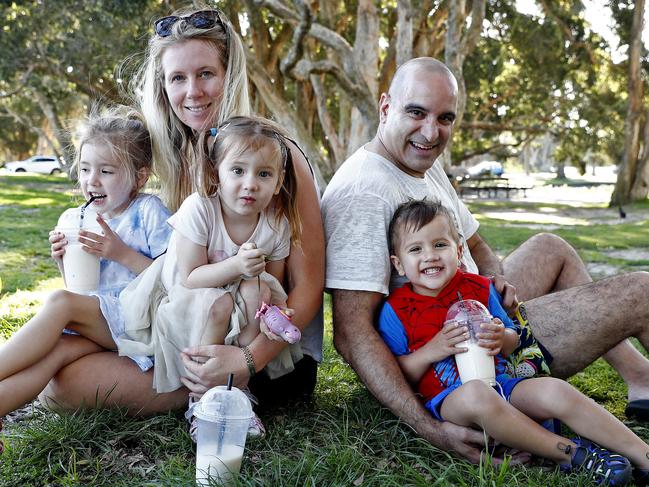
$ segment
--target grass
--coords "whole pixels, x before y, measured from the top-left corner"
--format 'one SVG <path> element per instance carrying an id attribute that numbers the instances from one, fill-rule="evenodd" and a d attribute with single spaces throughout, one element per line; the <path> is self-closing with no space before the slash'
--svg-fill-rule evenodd
<path id="1" fill-rule="evenodd" d="M 313 401 L 261 413 L 269 434 L 264 439 L 249 441 L 238 485 L 255 486 L 279 485 L 294 486 L 423 486 L 588 485 L 586 479 L 561 475 L 552 468 L 515 468 L 511 466 L 471 465 L 427 444 L 373 399 L 332 347 L 330 303 L 326 296 L 325 359 L 319 370 L 318 382 Z M 194 478 L 194 450 L 181 412 L 173 412 L 148 418 L 130 418 L 120 411 L 83 411 L 61 415 L 34 408 L 16 422 L 5 424 L 6 451 L 0 459 L 0 486 L 130 486 L 191 485 Z M 8 337 L 36 311 L 48 291 L 61 286 L 62 282 L 49 256 L 47 233 L 63 210 L 73 204 L 74 194 L 71 184 L 62 177 L 0 176 L 0 276 L 4 285 L 0 291 L 0 336 Z M 649 224 L 616 225 L 616 239 L 611 239 L 609 225 L 590 225 L 576 232 L 574 228 L 559 229 L 562 235 L 589 255 L 599 255 L 606 248 L 642 247 L 647 240 Z M 572 383 L 624 420 L 625 387 L 610 367 L 601 360 L 571 379 Z M 522 218 L 502 232 L 504 222 L 494 217 L 481 218 L 482 232 L 502 255 L 539 230 L 526 229 L 523 225 L 530 222 Z M 641 424 L 630 422 L 634 430 L 646 439 L 649 433 Z M 473 206 L 478 213 L 494 208 L 494 204 Z M 520 208 L 520 203 L 501 203 L 508 209 Z"/>

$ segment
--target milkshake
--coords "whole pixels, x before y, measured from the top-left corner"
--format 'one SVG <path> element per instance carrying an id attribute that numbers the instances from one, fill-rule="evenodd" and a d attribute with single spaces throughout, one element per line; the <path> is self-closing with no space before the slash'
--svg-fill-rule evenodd
<path id="1" fill-rule="evenodd" d="M 446 321 L 456 321 L 461 326 L 467 326 L 470 338 L 456 346 L 469 349 L 465 352 L 454 355 L 461 381 L 465 383 L 471 380 L 481 380 L 490 385 L 496 385 L 494 357 L 487 354 L 488 350 L 478 344 L 476 334 L 480 332 L 480 324 L 491 322 L 492 317 L 487 309 L 480 302 L 473 300 L 463 300 L 452 304 L 447 313 Z"/>
<path id="2" fill-rule="evenodd" d="M 102 234 L 102 229 L 96 221 L 97 214 L 89 208 L 73 208 L 65 211 L 59 218 L 56 230 L 64 234 L 68 243 L 65 248 L 65 252 L 63 256 L 63 266 L 65 283 L 68 290 L 77 293 L 84 293 L 94 291 L 99 287 L 100 258 L 84 251 L 78 239 L 80 229 Z"/>
<path id="3" fill-rule="evenodd" d="M 221 482 L 225 484 L 231 483 L 240 470 L 244 451 L 243 447 L 232 445 L 225 445 L 222 449 L 219 455 L 205 453 L 211 449 L 213 453 L 218 450 L 215 448 L 202 448 L 201 454 L 197 453 L 196 464 L 196 481 L 198 485 L 209 485 L 209 478 L 217 479 Z"/>
<path id="4" fill-rule="evenodd" d="M 490 385 L 496 385 L 495 374 L 494 357 L 487 354 L 487 349 L 474 342 L 468 340 L 459 344 L 458 346 L 467 348 L 467 352 L 455 354 L 455 358 L 461 381 L 465 383 L 471 380 L 481 380 Z"/>
<path id="5" fill-rule="evenodd" d="M 223 485 L 230 485 L 234 483 L 240 471 L 248 428 L 252 414 L 252 407 L 248 398 L 242 391 L 230 385 L 215 387 L 206 392 L 196 406 L 193 413 L 197 421 L 196 480 L 197 485 L 202 486 L 210 485 L 210 481 L 216 481 Z"/>

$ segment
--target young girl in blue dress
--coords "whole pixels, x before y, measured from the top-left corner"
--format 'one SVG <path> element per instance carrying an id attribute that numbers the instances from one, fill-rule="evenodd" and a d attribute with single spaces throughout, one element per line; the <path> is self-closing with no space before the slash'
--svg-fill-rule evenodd
<path id="1" fill-rule="evenodd" d="M 64 290 L 57 290 L 50 295 L 43 307 L 4 344 L 0 348 L 0 416 L 4 416 L 37 396 L 59 369 L 80 356 L 71 353 L 57 354 L 55 349 L 60 340 L 69 340 L 70 336 L 62 336 L 62 331 L 87 337 L 84 353 L 116 349 L 116 339 L 123 331 L 123 321 L 118 296 L 125 286 L 150 265 L 154 258 L 165 252 L 171 231 L 166 221 L 171 214 L 156 196 L 140 193 L 149 176 L 152 163 L 151 146 L 149 134 L 139 115 L 132 111 L 125 112 L 116 109 L 106 114 L 93 116 L 84 123 L 80 131 L 75 165 L 84 199 L 93 201 L 89 206 L 97 215 L 97 222 L 103 234 L 83 230 L 79 232 L 79 240 L 85 251 L 100 258 L 100 279 L 98 289 L 87 294 L 79 294 Z M 63 233 L 53 230 L 49 235 L 52 256 L 63 274 L 63 258 L 68 241 Z M 147 357 L 135 357 L 136 360 L 147 361 Z"/>

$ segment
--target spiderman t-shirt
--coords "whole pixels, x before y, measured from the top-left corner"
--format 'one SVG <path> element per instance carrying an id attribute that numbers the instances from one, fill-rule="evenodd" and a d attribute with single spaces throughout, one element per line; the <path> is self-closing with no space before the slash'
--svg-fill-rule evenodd
<path id="1" fill-rule="evenodd" d="M 390 349 L 396 356 L 409 354 L 423 346 L 441 330 L 446 319 L 446 313 L 450 306 L 459 300 L 458 290 L 463 299 L 474 299 L 485 305 L 494 318 L 499 318 L 507 328 L 517 329 L 502 307 L 501 299 L 490 280 L 482 276 L 468 273 L 458 270 L 456 274 L 442 291 L 435 297 L 426 296 L 415 293 L 409 283 L 391 293 L 382 309 L 379 320 L 379 332 Z M 427 401 L 446 389 L 458 387 L 461 383 L 453 355 L 442 360 L 433 364 L 420 380 L 418 386 L 418 391 Z M 499 355 L 495 357 L 496 375 L 504 374 L 505 366 L 504 359 Z"/>

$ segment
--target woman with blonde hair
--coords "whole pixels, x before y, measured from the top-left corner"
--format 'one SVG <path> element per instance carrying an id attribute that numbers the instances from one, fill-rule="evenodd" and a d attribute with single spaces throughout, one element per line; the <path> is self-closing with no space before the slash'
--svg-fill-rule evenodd
<path id="1" fill-rule="evenodd" d="M 41 400 L 52 407 L 66 408 L 120 406 L 127 407 L 132 414 L 147 414 L 186 406 L 188 390 L 194 395 L 200 395 L 213 386 L 226 383 L 229 374 L 234 373 L 236 385 L 243 386 L 254 376 L 249 386 L 261 401 L 308 397 L 314 389 L 318 362 L 322 357 L 322 297 L 324 277 L 324 240 L 318 193 L 312 168 L 296 144 L 290 141 L 290 150 L 294 161 L 298 187 L 297 204 L 302 222 L 301 246 L 292 246 L 286 263 L 287 277 L 285 284 L 288 295 L 287 307 L 294 309 L 293 323 L 301 329 L 304 358 L 296 363 L 294 371 L 271 381 L 261 370 L 282 351 L 287 343 L 272 341 L 260 333 L 244 351 L 236 346 L 218 345 L 191 347 L 181 354 L 188 375 L 181 379 L 186 387 L 170 393 L 158 394 L 152 389 L 152 372 L 143 373 L 128 359 L 111 352 L 91 353 L 62 368 L 41 395 Z M 235 115 L 248 115 L 250 111 L 245 64 L 245 52 L 241 40 L 221 11 L 205 7 L 181 10 L 154 22 L 155 33 L 149 41 L 145 63 L 135 84 L 139 101 L 151 134 L 154 158 L 154 167 L 161 189 L 161 198 L 174 212 L 197 187 L 196 143 L 201 132 L 217 126 L 225 119 Z M 84 352 L 83 343 L 66 341 L 51 356 L 64 363 Z"/>

